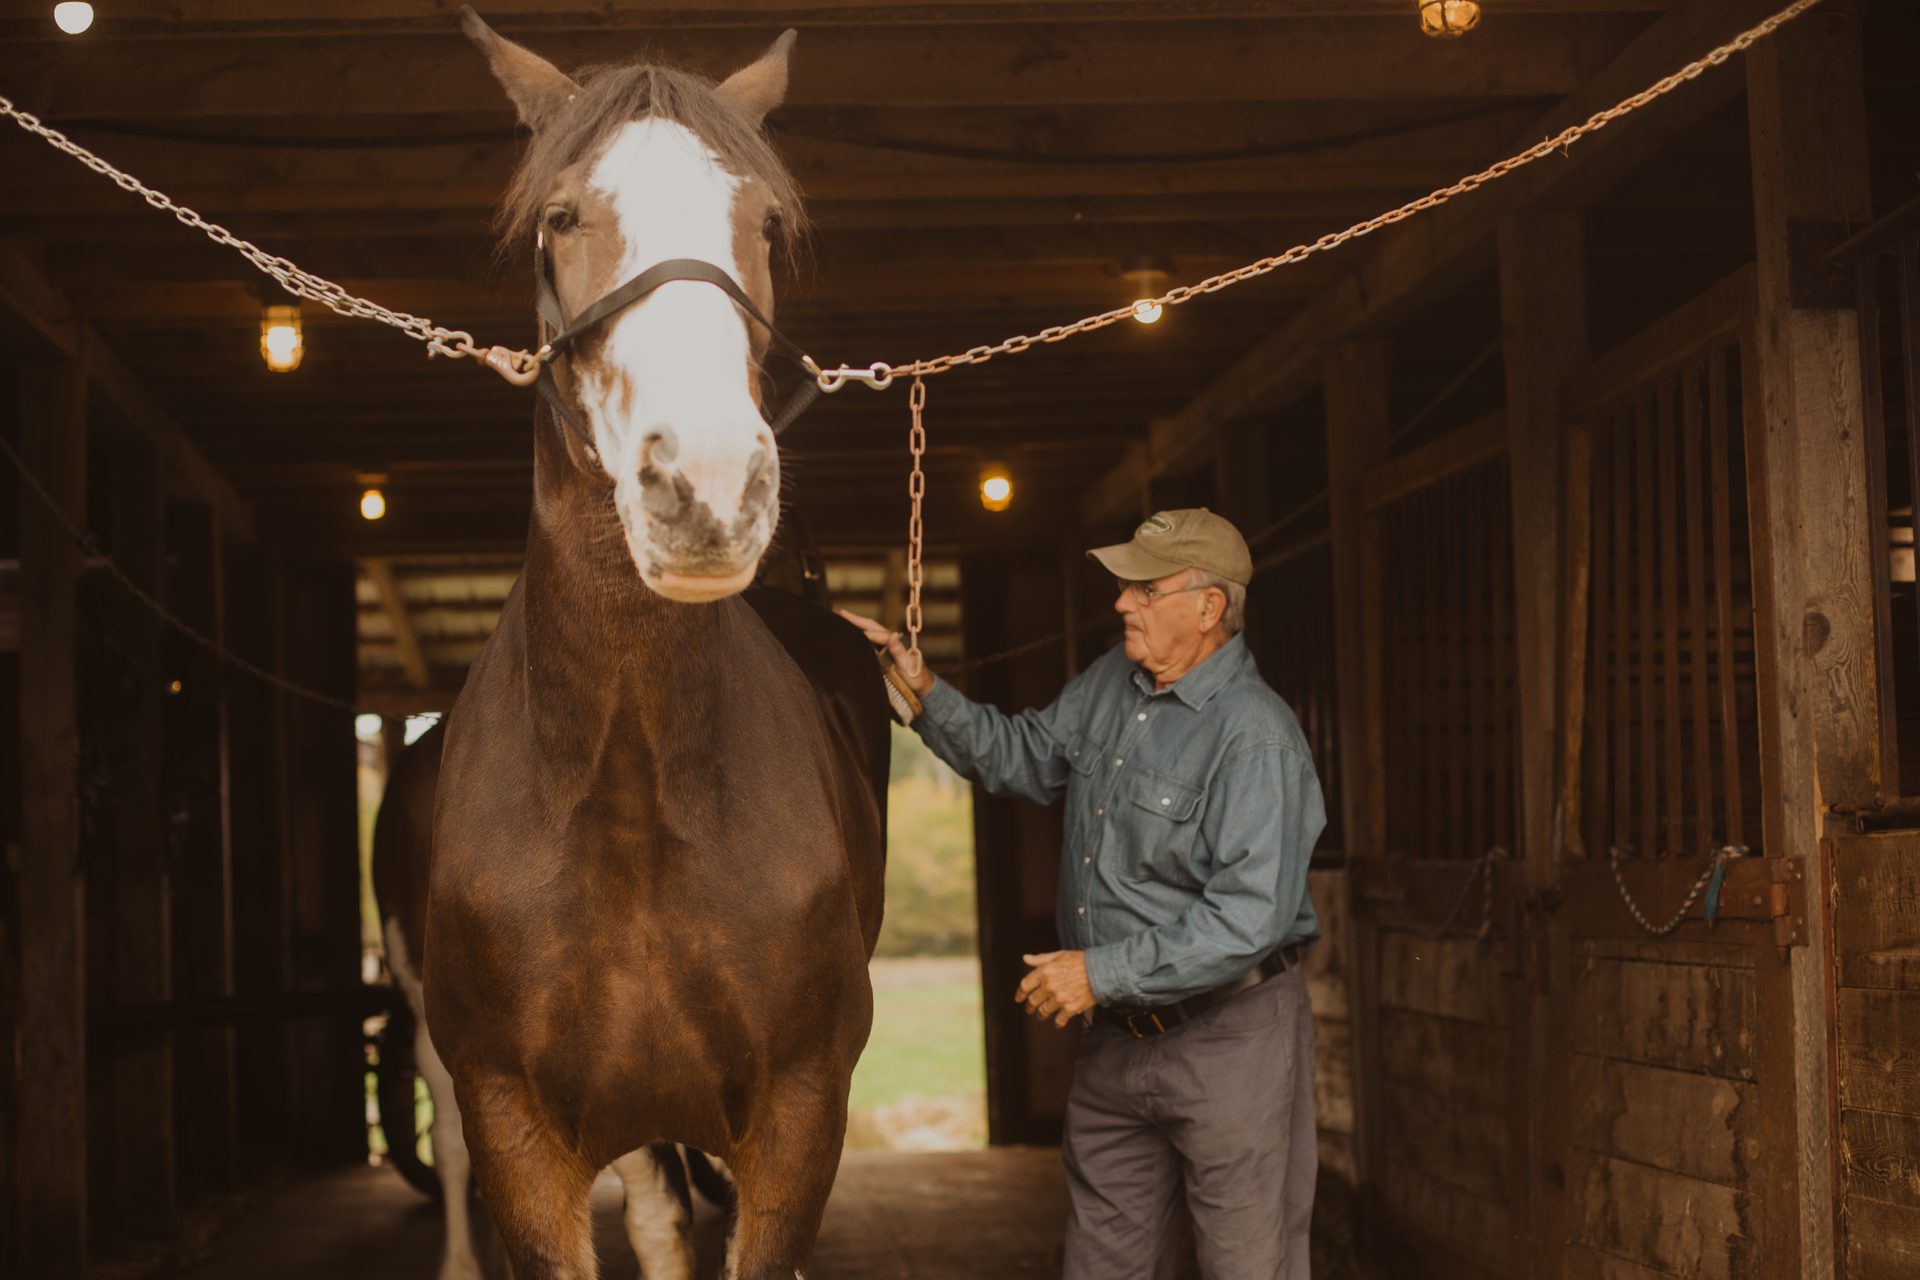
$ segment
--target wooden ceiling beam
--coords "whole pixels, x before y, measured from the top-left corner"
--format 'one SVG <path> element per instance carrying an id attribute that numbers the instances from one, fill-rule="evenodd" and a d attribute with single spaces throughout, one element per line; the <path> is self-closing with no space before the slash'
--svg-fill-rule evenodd
<path id="1" fill-rule="evenodd" d="M 1406 0 L 1192 0 L 1176 5 L 1154 0 L 736 0 L 703 6 L 688 0 L 627 0 L 618 6 L 595 6 L 583 0 L 509 0 L 479 6 L 495 29 L 516 37 L 535 31 L 653 31 L 745 27 L 761 30 L 786 26 L 840 30 L 851 21 L 867 24 L 959 25 L 1071 21 L 1113 23 L 1250 18 L 1320 18 L 1362 15 L 1409 21 Z M 203 0 L 186 7 L 177 0 L 117 0 L 95 23 L 94 34 L 103 39 L 158 36 L 288 37 L 355 31 L 438 33 L 453 21 L 448 12 L 410 0 Z M 1672 0 L 1500 0 L 1502 14 L 1659 13 Z M 57 39 L 43 17 L 0 21 L 0 39 Z"/>
<path id="2" fill-rule="evenodd" d="M 1536 98 L 1563 96 L 1608 60 L 1642 22 L 1637 15 L 1518 16 L 1489 24 L 1469 40 L 1435 41 L 1424 37 L 1411 16 L 1168 23 L 1146 40 L 1125 26 L 1080 24 L 951 27 L 848 25 L 799 46 L 787 99 L 792 105 L 969 106 L 983 101 L 1028 105 Z M 0 46 L 0 81 L 25 109 L 58 122 L 116 118 L 148 121 L 301 115 L 324 101 L 344 116 L 392 117 L 421 112 L 494 111 L 507 118 L 501 90 L 449 18 L 445 35 L 261 40 L 243 56 L 226 39 L 181 37 L 157 48 L 152 41 L 99 39 Z M 709 30 L 677 34 L 650 52 L 710 73 L 726 73 L 763 52 L 769 31 Z M 652 42 L 597 33 L 542 33 L 527 43 L 565 68 L 641 56 Z"/>
<path id="3" fill-rule="evenodd" d="M 1467 199 L 1430 211 L 1384 234 L 1374 251 L 1350 262 L 1336 283 L 1258 344 L 1173 415 L 1153 423 L 1142 446 L 1090 486 L 1080 514 L 1085 525 L 1100 525 L 1135 508 L 1138 494 L 1152 479 L 1211 455 L 1217 434 L 1226 424 L 1268 405 L 1296 398 L 1317 384 L 1326 342 L 1386 323 L 1490 255 L 1490 243 L 1504 213 L 1551 199 L 1560 204 L 1584 202 L 1657 150 L 1659 145 L 1737 95 L 1743 87 L 1737 75 L 1724 66 L 1575 146 L 1566 158 L 1538 163 Z M 1618 58 L 1514 141 L 1526 146 L 1627 97 L 1775 10 L 1774 0 L 1685 0 L 1624 50 Z"/>
<path id="4" fill-rule="evenodd" d="M 375 587 L 381 609 L 388 619 L 393 641 L 408 679 L 416 689 L 426 689 L 432 682 L 432 674 L 423 652 L 419 636 L 397 582 L 391 560 L 384 557 L 369 557 L 361 563 Z"/>

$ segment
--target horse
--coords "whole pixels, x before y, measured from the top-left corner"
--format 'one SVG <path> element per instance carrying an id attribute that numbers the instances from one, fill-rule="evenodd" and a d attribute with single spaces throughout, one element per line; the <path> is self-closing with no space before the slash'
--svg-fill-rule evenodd
<path id="1" fill-rule="evenodd" d="M 425 1019 L 457 1097 L 465 1146 L 518 1280 L 576 1280 L 596 1275 L 587 1196 L 596 1171 L 627 1152 L 671 1141 L 723 1158 L 738 1187 L 727 1274 L 739 1280 L 798 1277 L 816 1237 L 843 1146 L 850 1076 L 872 1025 L 869 963 L 881 923 L 887 712 L 871 649 L 849 625 L 803 600 L 744 600 L 779 514 L 780 462 L 757 375 L 771 327 L 747 318 L 771 312 L 773 245 L 804 221 L 795 184 L 763 135 L 764 116 L 784 98 L 792 32 L 722 83 L 648 63 L 598 69 L 578 82 L 465 11 L 464 24 L 532 134 L 499 215 L 508 242 L 537 237 L 536 269 L 562 324 L 659 263 L 710 263 L 627 299 L 549 364 L 548 400 L 534 415 L 532 508 L 524 567 L 449 716 L 435 805 L 421 973 Z"/>
<path id="2" fill-rule="evenodd" d="M 439 1280 L 482 1280 L 470 1206 L 471 1170 L 452 1081 L 434 1048 L 425 1019 L 419 969 L 432 838 L 432 815 L 445 735 L 444 723 L 432 727 L 395 757 L 377 816 L 372 837 L 372 875 L 389 972 L 405 1003 L 394 1012 L 389 1043 L 407 1038 L 413 1065 L 427 1085 L 433 1109 L 430 1138 L 443 1211 L 444 1241 Z M 660 1144 L 624 1154 L 611 1163 L 624 1191 L 623 1224 L 645 1280 L 692 1280 L 695 1264 L 691 1188 L 697 1186 L 708 1201 L 731 1213 L 734 1190 L 724 1174 L 699 1153 Z M 402 1117 L 383 1115 L 391 1144 L 413 1140 L 410 1114 L 405 1129 L 395 1129 Z"/>

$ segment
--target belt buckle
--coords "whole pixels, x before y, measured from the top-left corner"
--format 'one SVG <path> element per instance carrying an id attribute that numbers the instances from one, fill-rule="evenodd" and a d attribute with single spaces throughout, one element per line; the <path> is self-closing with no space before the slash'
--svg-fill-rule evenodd
<path id="1" fill-rule="evenodd" d="M 1157 1012 L 1151 1009 L 1147 1009 L 1123 1015 L 1123 1019 L 1127 1028 L 1136 1039 L 1145 1039 L 1165 1032 L 1167 1028 L 1162 1022 Z M 1150 1020 L 1153 1030 L 1148 1032 L 1135 1022 L 1138 1017 Z"/>

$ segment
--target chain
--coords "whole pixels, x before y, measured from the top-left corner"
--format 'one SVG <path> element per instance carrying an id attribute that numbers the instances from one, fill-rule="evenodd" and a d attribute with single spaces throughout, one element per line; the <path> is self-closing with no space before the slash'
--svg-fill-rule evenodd
<path id="1" fill-rule="evenodd" d="M 121 170 L 0 95 L 0 111 L 23 128 L 145 202 L 223 246 L 233 249 L 292 295 L 321 304 L 341 316 L 373 320 L 389 326 L 426 345 L 430 355 L 477 359 L 514 381 L 538 369 L 533 354 L 522 350 L 476 347 L 470 333 L 438 326 L 428 319 L 380 306 L 245 240 Z"/>
<path id="2" fill-rule="evenodd" d="M 909 479 L 910 514 L 908 540 L 908 600 L 905 619 L 909 649 L 914 665 L 911 675 L 918 676 L 924 665 L 919 646 L 919 637 L 923 626 L 922 595 L 924 580 L 924 541 L 923 508 L 926 480 L 923 463 L 927 440 L 923 417 L 926 400 L 925 382 L 915 376 L 909 398 L 911 417 L 909 440 L 911 467 Z"/>
<path id="3" fill-rule="evenodd" d="M 237 252 L 296 296 L 315 301 L 343 316 L 378 320 L 427 345 L 429 354 L 478 359 L 516 385 L 530 385 L 539 372 L 539 356 L 523 349 L 475 346 L 471 334 L 438 326 L 427 319 L 381 307 L 248 242 L 150 188 L 0 96 L 0 113 L 127 191 Z M 1150 301 L 1169 308 L 1267 274 L 1396 224 L 1476 190 L 1555 153 L 1681 87 L 1746 50 L 1823 1 L 1793 0 L 1786 8 L 1636 94 L 1474 174 L 1345 229 L 1189 285 L 1178 286 Z M 960 352 L 891 366 L 881 362 L 864 369 L 846 367 L 819 370 L 815 375 L 824 391 L 836 391 L 853 380 L 882 391 L 899 375 L 919 379 L 1104 328 L 1134 315 L 1136 301 L 1097 314 Z"/>
<path id="4" fill-rule="evenodd" d="M 1727 845 L 1716 850 L 1708 866 L 1696 880 L 1673 917 L 1662 926 L 1654 926 L 1630 893 L 1620 870 L 1620 849 L 1612 845 L 1608 851 L 1610 868 L 1622 899 L 1634 919 L 1648 932 L 1656 936 L 1667 936 L 1677 929 L 1714 875 L 1729 859 L 1746 855 L 1748 851 L 1744 847 Z"/>
<path id="5" fill-rule="evenodd" d="M 1488 849 L 1477 861 L 1475 868 L 1465 881 L 1449 913 L 1439 926 L 1430 930 L 1423 930 L 1424 936 L 1431 940 L 1438 940 L 1454 927 L 1470 897 L 1476 880 L 1482 882 L 1482 922 L 1475 938 L 1482 945 L 1491 940 L 1493 924 L 1494 862 L 1511 857 L 1507 848 L 1495 846 Z"/>

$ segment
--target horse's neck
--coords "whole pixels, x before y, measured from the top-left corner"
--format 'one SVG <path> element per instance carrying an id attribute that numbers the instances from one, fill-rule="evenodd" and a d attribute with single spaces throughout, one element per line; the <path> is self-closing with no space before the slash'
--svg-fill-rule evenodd
<path id="1" fill-rule="evenodd" d="M 710 703 L 729 627 L 726 605 L 683 606 L 661 598 L 641 584 L 605 481 L 572 470 L 561 450 L 537 455 L 535 505 L 522 584 L 527 705 L 543 757 L 558 762 L 595 760 L 615 741 L 643 742 L 685 737 L 685 726 L 713 713 Z"/>

